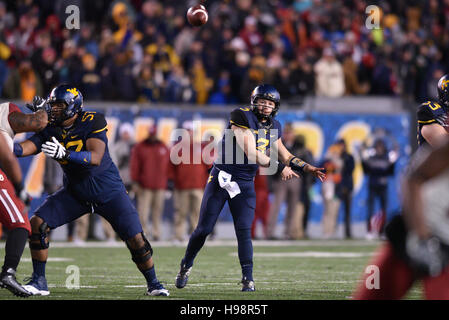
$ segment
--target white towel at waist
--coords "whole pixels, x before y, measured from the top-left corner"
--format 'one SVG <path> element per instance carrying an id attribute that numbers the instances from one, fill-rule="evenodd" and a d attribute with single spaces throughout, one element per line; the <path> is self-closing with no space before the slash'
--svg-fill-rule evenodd
<path id="1" fill-rule="evenodd" d="M 239 186 L 236 181 L 231 181 L 232 175 L 224 171 L 220 170 L 219 174 L 218 175 L 218 179 L 220 187 L 226 190 L 229 194 L 231 198 L 231 199 L 237 195 L 241 193 L 241 191 Z"/>

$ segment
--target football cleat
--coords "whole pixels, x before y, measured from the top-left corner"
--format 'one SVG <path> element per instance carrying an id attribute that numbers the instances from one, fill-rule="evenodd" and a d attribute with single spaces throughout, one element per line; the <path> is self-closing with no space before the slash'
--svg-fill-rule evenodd
<path id="1" fill-rule="evenodd" d="M 164 288 L 162 284 L 159 281 L 157 284 L 149 286 L 146 294 L 150 296 L 168 296 L 170 295 L 168 290 Z"/>
<path id="2" fill-rule="evenodd" d="M 188 268 L 183 264 L 181 264 L 181 267 L 176 279 L 175 283 L 176 287 L 180 289 L 185 287 L 187 283 L 192 267 Z"/>
<path id="3" fill-rule="evenodd" d="M 23 286 L 25 290 L 30 291 L 31 295 L 42 296 L 46 296 L 50 294 L 50 293 L 48 289 L 46 278 L 42 276 L 38 276 L 34 272 L 31 279 L 26 285 Z"/>
<path id="4" fill-rule="evenodd" d="M 0 287 L 3 288 L 7 289 L 11 292 L 16 296 L 21 297 L 28 297 L 32 294 L 24 288 L 21 284 L 17 282 L 15 275 L 15 270 L 11 268 L 7 269 L 9 270 L 3 271 L 0 275 Z"/>
<path id="5" fill-rule="evenodd" d="M 248 280 L 245 278 L 243 278 L 241 282 L 242 286 L 242 292 L 250 292 L 255 291 L 255 286 L 254 281 L 250 280 Z"/>

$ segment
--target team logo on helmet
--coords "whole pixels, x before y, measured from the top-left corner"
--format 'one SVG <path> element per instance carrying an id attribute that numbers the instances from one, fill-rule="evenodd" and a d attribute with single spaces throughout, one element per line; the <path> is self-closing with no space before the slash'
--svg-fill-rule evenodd
<path id="1" fill-rule="evenodd" d="M 441 89 L 444 90 L 448 87 L 449 81 L 449 80 L 443 80 L 441 85 Z"/>
<path id="2" fill-rule="evenodd" d="M 78 96 L 79 93 L 76 88 L 70 88 L 72 89 L 67 89 L 67 93 L 68 92 L 72 93 L 75 97 Z"/>

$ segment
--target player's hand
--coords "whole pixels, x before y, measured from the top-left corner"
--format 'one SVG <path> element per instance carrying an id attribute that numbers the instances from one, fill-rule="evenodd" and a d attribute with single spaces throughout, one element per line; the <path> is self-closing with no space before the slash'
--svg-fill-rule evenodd
<path id="1" fill-rule="evenodd" d="M 318 168 L 313 166 L 309 164 L 307 164 L 304 169 L 304 171 L 310 173 L 317 178 L 322 182 L 323 182 L 326 177 L 326 175 L 323 171 L 326 169 L 324 168 Z"/>
<path id="2" fill-rule="evenodd" d="M 289 166 L 285 166 L 281 173 L 281 176 L 282 180 L 289 180 L 295 177 L 298 178 L 299 178 L 299 175 L 292 170 Z"/>
<path id="3" fill-rule="evenodd" d="M 23 183 L 16 185 L 14 185 L 16 196 L 28 207 L 30 204 L 32 200 L 32 198 L 28 193 L 24 187 Z"/>
<path id="4" fill-rule="evenodd" d="M 34 96 L 32 103 L 33 104 L 26 104 L 26 107 L 33 112 L 36 112 L 42 110 L 46 112 L 50 123 L 51 115 L 51 107 L 48 103 L 47 99 L 45 99 L 39 96 Z"/>
<path id="5" fill-rule="evenodd" d="M 66 149 L 59 142 L 55 137 L 52 137 L 52 141 L 48 141 L 43 144 L 42 143 L 41 149 L 44 154 L 52 158 L 57 160 L 61 160 L 65 159 L 68 155 L 68 153 Z"/>
<path id="6" fill-rule="evenodd" d="M 433 277 L 438 276 L 444 269 L 448 263 L 448 254 L 442 249 L 442 245 L 439 239 L 435 237 L 431 237 L 426 239 L 419 238 L 415 233 L 411 233 L 407 236 L 406 243 L 406 251 L 411 263 L 411 267 L 420 275 L 428 276 L 429 275 Z"/>
<path id="7" fill-rule="evenodd" d="M 26 104 L 26 107 L 32 111 L 32 112 L 36 112 L 40 110 L 44 110 L 47 111 L 47 109 L 51 110 L 47 103 L 47 99 L 45 99 L 39 96 L 34 96 L 32 103 L 33 104 Z"/>

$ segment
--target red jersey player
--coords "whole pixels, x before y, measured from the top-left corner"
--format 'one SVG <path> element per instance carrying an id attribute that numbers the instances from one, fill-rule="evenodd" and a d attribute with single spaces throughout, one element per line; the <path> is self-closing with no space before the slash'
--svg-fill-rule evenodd
<path id="1" fill-rule="evenodd" d="M 37 110 L 44 108 L 45 100 L 38 98 L 33 101 L 35 113 L 29 114 L 24 114 L 15 104 L 7 102 L 0 104 L 0 214 L 0 223 L 10 230 L 5 247 L 5 257 L 4 262 L 0 276 L 0 286 L 9 290 L 14 294 L 18 296 L 26 297 L 30 295 L 16 280 L 15 273 L 25 246 L 27 240 L 31 232 L 30 224 L 23 200 L 27 197 L 26 193 L 23 189 L 22 173 L 17 159 L 13 153 L 13 139 L 15 134 L 23 132 L 34 131 L 39 131 L 46 127 L 48 120 L 48 116 L 46 110 Z"/>

